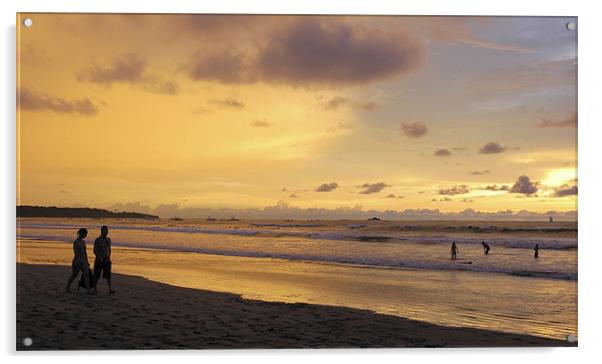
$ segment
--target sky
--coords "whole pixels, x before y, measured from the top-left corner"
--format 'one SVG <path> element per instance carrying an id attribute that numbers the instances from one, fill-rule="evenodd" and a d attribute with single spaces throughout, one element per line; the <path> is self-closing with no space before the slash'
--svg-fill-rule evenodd
<path id="1" fill-rule="evenodd" d="M 17 205 L 79 206 L 160 212 L 163 216 L 222 208 L 234 213 L 276 207 L 281 217 L 320 209 L 322 216 L 338 216 L 335 211 L 436 211 L 440 213 L 501 214 L 520 211 L 569 213 L 577 209 L 577 30 L 568 30 L 566 24 L 575 18 L 538 17 L 253 16 L 199 15 L 21 14 L 18 25 L 27 16 L 34 22 L 31 27 L 18 26 Z"/>

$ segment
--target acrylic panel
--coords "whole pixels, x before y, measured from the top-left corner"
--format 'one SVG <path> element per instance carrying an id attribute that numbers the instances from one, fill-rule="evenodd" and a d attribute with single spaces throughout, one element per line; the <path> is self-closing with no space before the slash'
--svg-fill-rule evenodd
<path id="1" fill-rule="evenodd" d="M 17 15 L 17 350 L 316 348 L 577 346 L 577 17 L 483 17 L 21 13 Z"/>

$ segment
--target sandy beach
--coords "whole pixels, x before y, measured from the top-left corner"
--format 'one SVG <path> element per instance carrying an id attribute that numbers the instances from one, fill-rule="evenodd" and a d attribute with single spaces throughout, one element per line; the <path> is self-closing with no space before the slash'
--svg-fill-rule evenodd
<path id="1" fill-rule="evenodd" d="M 100 282 L 98 295 L 87 295 L 84 291 L 64 293 L 64 286 L 70 270 L 68 264 L 68 245 L 41 244 L 36 250 L 35 245 L 21 244 L 18 260 L 36 264 L 17 263 L 17 350 L 161 349 L 279 348 L 426 347 L 502 346 L 566 346 L 564 341 L 533 336 L 498 332 L 471 328 L 447 327 L 359 309 L 314 304 L 269 302 L 244 298 L 236 294 L 175 286 L 128 274 L 114 274 L 114 285 L 118 291 L 115 295 L 108 295 L 105 282 Z M 43 250 L 47 253 L 39 260 L 32 259 L 33 252 Z M 25 347 L 22 340 L 30 336 L 33 341 L 32 347 Z M 126 256 L 124 248 L 120 253 Z"/>

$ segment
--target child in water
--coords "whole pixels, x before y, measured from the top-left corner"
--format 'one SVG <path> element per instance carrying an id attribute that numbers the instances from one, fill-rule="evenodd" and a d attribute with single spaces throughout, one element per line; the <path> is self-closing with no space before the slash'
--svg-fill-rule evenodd
<path id="1" fill-rule="evenodd" d="M 539 256 L 538 252 L 539 250 L 539 246 L 537 243 L 534 248 L 534 258 L 538 258 Z"/>
<path id="2" fill-rule="evenodd" d="M 459 249 L 457 247 L 455 242 L 452 242 L 451 251 L 451 258 L 452 260 L 456 260 L 457 256 L 458 252 L 459 254 Z"/>

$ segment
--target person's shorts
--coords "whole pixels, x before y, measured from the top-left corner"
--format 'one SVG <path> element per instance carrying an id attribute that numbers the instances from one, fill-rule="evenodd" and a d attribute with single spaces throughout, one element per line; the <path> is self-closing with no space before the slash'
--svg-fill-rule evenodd
<path id="1" fill-rule="evenodd" d="M 94 271 L 94 275 L 97 279 L 101 277 L 101 273 L 102 274 L 102 278 L 108 279 L 111 275 L 111 266 L 112 264 L 110 260 L 106 259 L 107 260 L 102 260 L 97 258 L 96 260 L 95 258 Z"/>

